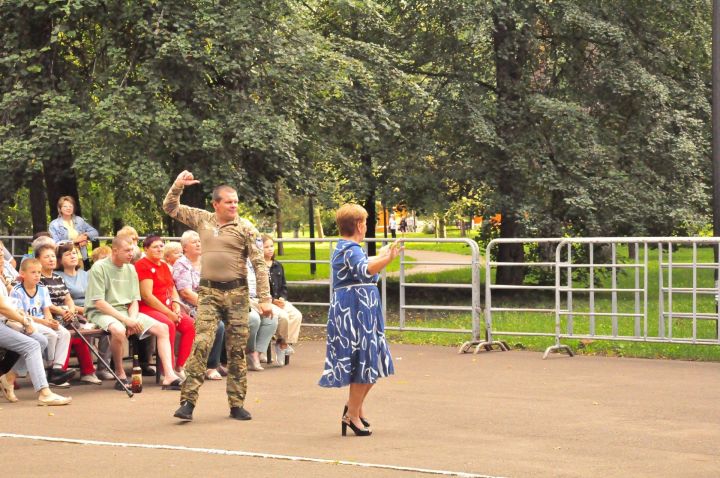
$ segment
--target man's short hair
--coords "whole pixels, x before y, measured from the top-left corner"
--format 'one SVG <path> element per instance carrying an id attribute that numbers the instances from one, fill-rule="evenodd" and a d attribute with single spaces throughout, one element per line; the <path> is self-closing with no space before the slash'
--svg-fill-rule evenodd
<path id="1" fill-rule="evenodd" d="M 225 191 L 230 191 L 234 193 L 237 193 L 237 191 L 229 185 L 224 184 L 215 187 L 212 192 L 212 201 L 215 202 L 219 202 L 221 199 L 221 194 Z"/>
<path id="2" fill-rule="evenodd" d="M 38 259 L 34 258 L 28 258 L 23 261 L 22 262 L 20 266 L 20 272 L 26 272 L 29 267 L 33 266 L 37 266 L 42 267 L 40 262 Z"/>
<path id="3" fill-rule="evenodd" d="M 368 218 L 368 212 L 360 205 L 351 203 L 348 203 L 341 206 L 336 213 L 336 221 L 340 236 L 350 236 L 354 235 L 356 231 L 357 223 Z"/>
<path id="4" fill-rule="evenodd" d="M 130 237 L 134 237 L 136 239 L 132 239 L 133 243 L 139 239 L 139 236 L 136 229 L 131 226 L 127 225 L 126 225 L 117 232 L 117 235 L 125 235 Z"/>
<path id="5" fill-rule="evenodd" d="M 128 234 L 122 234 L 118 233 L 113 239 L 112 244 L 112 249 L 117 249 L 123 245 L 123 244 L 127 244 L 132 245 L 133 241 L 130 235 Z"/>

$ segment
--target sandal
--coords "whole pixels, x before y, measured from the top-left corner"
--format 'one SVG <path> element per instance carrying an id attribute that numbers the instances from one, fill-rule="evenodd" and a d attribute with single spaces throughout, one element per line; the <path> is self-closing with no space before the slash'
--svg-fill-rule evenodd
<path id="1" fill-rule="evenodd" d="M 206 379 L 211 380 L 222 380 L 222 377 L 218 370 L 214 369 L 210 369 L 206 371 L 205 375 Z"/>
<path id="2" fill-rule="evenodd" d="M 181 390 L 181 386 L 182 382 L 179 378 L 169 384 L 163 384 L 161 388 L 163 389 L 161 390 L 173 390 L 178 391 L 176 390 Z"/>

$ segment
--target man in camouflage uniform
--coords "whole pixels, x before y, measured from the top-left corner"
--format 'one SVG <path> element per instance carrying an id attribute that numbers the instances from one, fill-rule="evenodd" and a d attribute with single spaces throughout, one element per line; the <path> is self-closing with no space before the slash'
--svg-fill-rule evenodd
<path id="1" fill-rule="evenodd" d="M 227 381 L 227 392 L 231 417 L 240 420 L 251 420 L 251 414 L 243 408 L 247 386 L 247 369 L 245 352 L 248 336 L 248 295 L 246 259 L 249 259 L 255 269 L 261 313 L 266 316 L 272 314 L 267 268 L 263 256 L 262 248 L 257 245 L 258 231 L 250 222 L 237 216 L 238 195 L 230 186 L 218 186 L 213 191 L 212 204 L 216 213 L 180 205 L 180 197 L 184 187 L 199 183 L 189 171 L 182 171 L 165 197 L 163 208 L 167 214 L 198 232 L 202 243 L 201 272 L 197 315 L 195 323 L 196 335 L 191 355 L 185 368 L 187 378 L 181 389 L 181 406 L 173 416 L 186 420 L 192 420 L 192 414 L 198 399 L 198 392 L 203 383 L 208 358 L 215 336 L 218 320 L 226 320 L 226 343 L 229 367 Z"/>

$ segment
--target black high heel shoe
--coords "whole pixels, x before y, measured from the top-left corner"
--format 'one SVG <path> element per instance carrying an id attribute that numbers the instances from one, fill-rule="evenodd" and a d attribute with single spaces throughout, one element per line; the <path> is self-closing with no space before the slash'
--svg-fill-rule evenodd
<path id="1" fill-rule="evenodd" d="M 363 417 L 360 417 L 360 420 L 365 428 L 370 427 L 370 423 Z M 346 404 L 343 411 L 343 417 L 345 417 L 347 413 L 348 409 L 348 407 Z"/>
<path id="2" fill-rule="evenodd" d="M 357 436 L 370 436 L 372 433 L 372 431 L 366 428 L 359 428 L 351 421 L 349 417 L 345 416 L 341 419 L 342 429 L 341 427 L 342 436 L 347 436 L 347 427 L 349 426 L 355 434 Z"/>

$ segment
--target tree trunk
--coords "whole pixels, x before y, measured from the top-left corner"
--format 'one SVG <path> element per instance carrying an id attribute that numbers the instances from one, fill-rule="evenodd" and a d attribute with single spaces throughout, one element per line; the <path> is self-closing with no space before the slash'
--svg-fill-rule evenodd
<path id="1" fill-rule="evenodd" d="M 280 200 L 281 199 L 280 192 L 281 184 L 279 180 L 275 184 L 274 194 L 275 206 L 276 235 L 277 239 L 282 239 L 283 227 L 281 211 Z M 284 253 L 283 243 L 279 240 L 277 248 L 277 255 L 281 257 Z"/>
<path id="2" fill-rule="evenodd" d="M 73 159 L 72 154 L 68 147 L 64 145 L 59 145 L 60 152 L 50 161 L 46 161 L 43 165 L 44 175 L 47 194 L 47 199 L 51 217 L 55 217 L 58 215 L 57 204 L 58 199 L 62 196 L 69 196 L 73 197 L 76 203 L 74 213 L 80 217 L 82 214 L 77 179 L 73 165 Z"/>
<path id="3" fill-rule="evenodd" d="M 376 206 L 376 199 L 374 178 L 372 174 L 372 157 L 368 154 L 362 154 L 361 159 L 365 179 L 368 190 L 363 205 L 368 213 L 367 222 L 367 229 L 366 238 L 376 238 L 376 232 L 377 215 Z M 367 242 L 367 248 L 368 256 L 376 256 L 376 242 Z"/>
<path id="4" fill-rule="evenodd" d="M 496 125 L 497 135 L 508 145 L 513 144 L 522 125 L 523 115 L 521 101 L 524 84 L 523 70 L 529 58 L 528 25 L 519 28 L 511 6 L 501 1 L 494 8 L 492 13 L 493 27 L 493 45 L 495 60 L 498 117 Z M 496 152 L 497 162 L 500 168 L 496 177 L 498 190 L 501 196 L 501 217 L 500 238 L 518 238 L 522 232 L 517 213 L 517 205 L 523 196 L 522 177 L 513 167 L 514 159 L 505 148 L 498 148 Z M 524 279 L 525 267 L 507 266 L 497 268 L 496 280 L 498 284 L 521 285 Z M 500 244 L 498 251 L 498 262 L 524 262 L 524 249 L 522 244 Z"/>
<path id="5" fill-rule="evenodd" d="M 31 177 L 29 190 L 30 194 L 30 202 L 33 234 L 48 230 L 47 209 L 45 186 L 42 172 L 36 170 Z"/>
<path id="6" fill-rule="evenodd" d="M 122 218 L 116 218 L 113 218 L 112 223 L 113 235 L 117 235 L 118 231 L 124 227 L 124 222 Z"/>
<path id="7" fill-rule="evenodd" d="M 447 230 L 446 219 L 444 215 L 440 215 L 438 221 L 438 233 L 437 237 L 443 239 L 447 238 Z"/>

